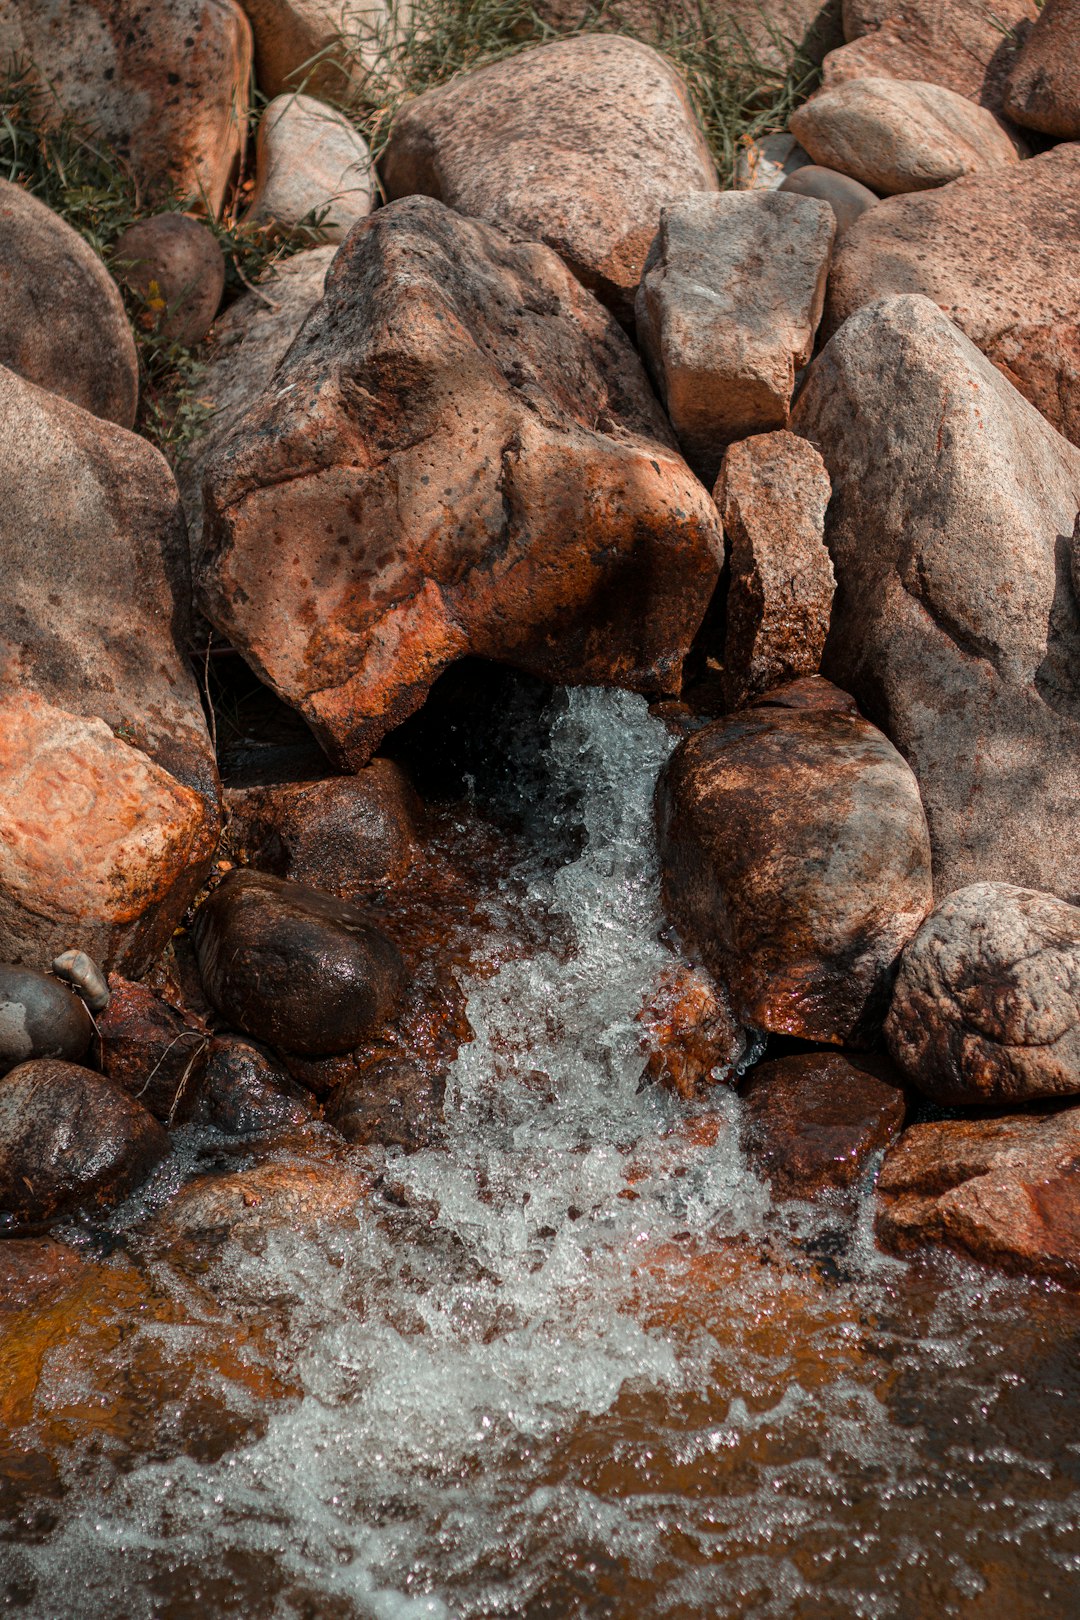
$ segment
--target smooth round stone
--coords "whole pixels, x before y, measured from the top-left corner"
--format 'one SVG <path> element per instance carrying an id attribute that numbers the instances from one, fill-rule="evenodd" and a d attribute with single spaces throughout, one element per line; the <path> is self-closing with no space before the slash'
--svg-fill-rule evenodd
<path id="1" fill-rule="evenodd" d="M 858 181 L 835 170 L 817 164 L 807 164 L 788 175 L 778 187 L 780 191 L 827 201 L 833 209 L 836 219 L 838 236 L 850 227 L 865 211 L 878 203 L 880 199 L 872 190 Z"/>
<path id="2" fill-rule="evenodd" d="M 205 337 L 219 308 L 225 285 L 225 260 L 215 236 L 204 223 L 181 213 L 165 213 L 140 220 L 121 235 L 113 252 L 112 265 L 118 279 L 145 300 L 147 317 L 161 335 L 192 346 Z"/>
<path id="3" fill-rule="evenodd" d="M 74 1062 L 82 1058 L 88 1049 L 93 1032 L 92 1020 L 81 999 L 56 979 L 42 972 L 16 965 L 0 964 L 0 1074 L 32 1058 L 54 1057 Z"/>

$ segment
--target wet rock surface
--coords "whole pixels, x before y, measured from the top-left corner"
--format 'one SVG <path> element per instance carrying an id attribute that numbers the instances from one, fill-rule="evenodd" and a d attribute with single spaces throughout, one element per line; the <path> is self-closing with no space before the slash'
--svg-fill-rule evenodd
<path id="1" fill-rule="evenodd" d="M 747 1042 L 746 1032 L 736 1023 L 725 992 L 703 969 L 681 964 L 662 975 L 657 987 L 636 1016 L 642 1027 L 648 1079 L 688 1100 L 729 1077 L 733 1066 L 743 1057 Z"/>
<path id="2" fill-rule="evenodd" d="M 86 1054 L 93 1032 L 93 1024 L 82 1000 L 54 977 L 46 973 L 9 964 L 0 964 L 0 1073 L 32 1058 L 53 1057 L 76 1063 Z"/>
<path id="3" fill-rule="evenodd" d="M 777 1198 L 807 1198 L 830 1189 L 851 1189 L 864 1177 L 874 1156 L 899 1136 L 907 1109 L 901 1074 L 885 1059 L 816 1051 L 782 1058 L 757 1065 L 740 1089 L 744 1108 L 743 1135 L 752 1162 L 766 1175 Z"/>
<path id="4" fill-rule="evenodd" d="M 34 1230 L 55 1219 L 116 1204 L 137 1186 L 169 1149 L 168 1136 L 148 1111 L 109 1080 L 91 1070 L 55 1059 L 40 1058 L 20 1065 L 0 1079 L 0 1233 Z"/>
<path id="5" fill-rule="evenodd" d="M 982 883 L 954 892 L 938 905 L 905 950 L 886 1027 L 889 1046 L 898 1063 L 922 1091 L 942 1104 L 1008 1107 L 1034 1100 L 1080 1094 L 1080 910 L 1053 896 L 1005 884 Z"/>
<path id="6" fill-rule="evenodd" d="M 100 1065 L 104 1073 L 140 1102 L 162 1123 L 171 1127 L 192 1118 L 202 1095 L 210 1045 L 210 1034 L 200 1019 L 163 999 L 144 984 L 130 982 L 113 973 L 110 977 L 111 998 L 108 1007 L 98 1016 L 96 1029 Z"/>
<path id="7" fill-rule="evenodd" d="M 1074 140 L 1080 138 L 1080 20 L 1073 0 L 1045 0 L 1032 29 L 1025 37 L 1019 56 L 1013 64 L 1006 84 L 1004 107 L 1009 116 L 1022 126 L 1048 135 Z"/>
<path id="8" fill-rule="evenodd" d="M 617 325 L 545 247 L 518 242 L 424 197 L 381 209 L 355 229 L 335 259 L 324 296 L 265 392 L 236 426 L 209 466 L 200 599 L 208 616 L 280 695 L 298 707 L 329 751 L 353 769 L 366 762 L 386 731 L 418 708 L 438 674 L 465 653 L 489 657 L 551 680 L 602 682 L 655 691 L 671 690 L 716 583 L 721 543 L 715 509 L 674 449 L 639 362 Z"/>
<path id="9" fill-rule="evenodd" d="M 203 1106 L 212 1124 L 228 1134 L 247 1135 L 300 1127 L 311 1119 L 311 1102 L 290 1078 L 286 1070 L 256 1044 L 238 1037 L 225 1035 L 215 1038 L 211 1043 L 204 1087 Z"/>
<path id="10" fill-rule="evenodd" d="M 196 345 L 207 335 L 222 300 L 226 273 L 224 255 L 214 235 L 203 221 L 180 213 L 164 213 L 140 220 L 122 233 L 114 247 L 112 260 L 119 279 L 136 293 L 143 303 L 142 323 L 147 329 L 186 345 Z"/>
<path id="11" fill-rule="evenodd" d="M 878 1183 L 877 1238 L 888 1248 L 904 1254 L 925 1245 L 946 1245 L 993 1266 L 1038 1277 L 1049 1277 L 1075 1288 L 1080 1281 L 1080 1107 L 1046 1115 L 1016 1115 L 987 1119 L 934 1121 L 910 1127 L 885 1159 Z"/>
<path id="12" fill-rule="evenodd" d="M 819 200 L 762 192 L 695 195 L 665 208 L 643 269 L 635 306 L 638 340 L 688 460 L 708 483 L 715 479 L 726 444 L 751 434 L 787 426 L 796 371 L 809 359 L 821 313 L 835 227 L 833 210 Z"/>
<path id="13" fill-rule="evenodd" d="M 0 314 L 0 363 L 34 383 L 128 429 L 134 424 L 138 398 L 139 374 L 135 344 L 118 288 L 100 259 L 72 226 L 21 187 L 0 178 L 0 284 L 4 289 Z"/>
<path id="14" fill-rule="evenodd" d="M 928 836 L 915 778 L 887 739 L 862 718 L 835 712 L 762 707 L 715 721 L 678 745 L 657 786 L 657 811 L 666 909 L 687 944 L 729 991 L 735 1016 L 751 1028 L 840 1044 L 866 1042 L 885 1015 L 896 960 L 932 905 Z"/>
<path id="15" fill-rule="evenodd" d="M 306 1162 L 270 1162 L 239 1171 L 199 1177 L 190 1182 L 146 1230 L 150 1246 L 201 1246 L 212 1251 L 231 1239 L 256 1243 L 275 1230 L 313 1233 L 335 1225 L 355 1225 L 358 1207 L 370 1190 L 370 1179 L 356 1169 L 323 1155 Z"/>
<path id="16" fill-rule="evenodd" d="M 1078 810 L 1072 761 L 1080 737 L 1076 677 L 1080 630 L 1070 577 L 1070 551 L 1080 496 L 1080 458 L 936 307 L 921 297 L 879 300 L 850 319 L 815 362 L 796 408 L 794 428 L 820 448 L 833 484 L 825 531 L 838 583 L 823 667 L 884 728 L 916 772 L 929 821 L 938 894 L 981 880 L 1007 881 L 1072 897 L 1080 893 L 1074 828 Z"/>
<path id="17" fill-rule="evenodd" d="M 357 1045 L 365 1034 L 388 1017 L 403 992 L 403 967 L 396 949 L 365 913 L 328 895 L 252 871 L 232 872 L 199 908 L 191 924 L 204 988 L 220 1012 L 240 1029 L 266 1043 L 306 1057 L 343 1052 Z"/>
<path id="18" fill-rule="evenodd" d="M 725 697 L 733 708 L 773 687 L 817 673 L 828 633 L 835 581 L 824 539 L 824 520 L 831 489 L 824 462 L 810 443 L 784 431 L 755 437 L 731 446 L 725 455 L 714 493 L 729 548 L 723 674 Z"/>
<path id="19" fill-rule="evenodd" d="M 682 79 L 662 55 L 636 40 L 587 35 L 534 48 L 465 74 L 406 103 L 394 120 L 380 168 L 391 199 L 417 193 L 435 197 L 457 210 L 544 242 L 561 256 L 576 277 L 629 323 L 633 317 L 634 296 L 661 208 L 690 193 L 717 191 L 715 168 Z"/>
<path id="20" fill-rule="evenodd" d="M 391 1052 L 373 1055 L 366 1063 L 358 1065 L 335 1089 L 326 1104 L 325 1117 L 352 1145 L 403 1149 L 407 1154 L 437 1144 L 442 1134 L 445 1083 L 441 1075 L 430 1075 L 416 1061 Z"/>

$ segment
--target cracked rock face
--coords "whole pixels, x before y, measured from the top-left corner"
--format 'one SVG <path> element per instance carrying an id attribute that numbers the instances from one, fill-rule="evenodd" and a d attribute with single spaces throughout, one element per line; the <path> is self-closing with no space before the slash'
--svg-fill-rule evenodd
<path id="1" fill-rule="evenodd" d="M 1080 894 L 1080 810 L 1075 763 L 1080 747 L 1080 620 L 1069 572 L 1080 496 L 1080 453 L 1058 435 L 929 299 L 904 297 L 879 300 L 852 315 L 814 363 L 794 414 L 793 427 L 820 448 L 833 484 L 825 531 L 838 583 L 823 668 L 887 733 L 916 772 L 929 824 L 938 894 L 982 879 L 1017 883 L 1072 898 Z"/>
<path id="2" fill-rule="evenodd" d="M 486 657 L 553 681 L 589 682 L 660 694 L 678 688 L 683 660 L 714 590 L 722 544 L 716 507 L 681 459 L 638 359 L 620 328 L 548 249 L 459 216 L 431 199 L 413 198 L 383 209 L 356 227 L 333 261 L 323 301 L 309 318 L 269 384 L 210 460 L 204 486 L 206 516 L 200 590 L 204 611 L 279 695 L 298 708 L 337 761 L 354 769 L 368 759 L 385 733 L 419 707 L 436 676 L 466 653 Z"/>
<path id="3" fill-rule="evenodd" d="M 951 894 L 934 910 L 904 953 L 885 1032 L 893 1056 L 920 1089 L 939 1103 L 1008 1106 L 1033 1100 L 1080 1093 L 1080 910 L 1050 895 L 1005 884 L 979 883 Z"/>

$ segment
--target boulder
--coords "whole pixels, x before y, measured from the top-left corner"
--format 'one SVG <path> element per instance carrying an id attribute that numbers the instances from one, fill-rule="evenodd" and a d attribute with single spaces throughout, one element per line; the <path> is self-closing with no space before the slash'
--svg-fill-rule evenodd
<path id="1" fill-rule="evenodd" d="M 353 1072 L 334 1090 L 326 1106 L 326 1118 L 352 1145 L 397 1148 L 409 1154 L 436 1144 L 442 1133 L 445 1082 L 439 1074 L 427 1073 L 417 1061 L 403 1054 L 388 1051 L 373 1053 L 366 1062 L 357 1064 Z"/>
<path id="2" fill-rule="evenodd" d="M 1039 1099 L 1080 1094 L 1080 909 L 1041 892 L 998 883 L 977 883 L 951 894 L 936 907 L 905 950 L 885 1030 L 891 1053 L 917 1087 L 940 1104 L 1009 1107 Z"/>
<path id="3" fill-rule="evenodd" d="M 715 480 L 725 445 L 754 433 L 787 427 L 796 372 L 809 359 L 821 314 L 835 226 L 833 210 L 821 200 L 761 191 L 692 196 L 662 210 L 657 234 L 646 259 L 636 303 L 638 340 L 687 458 L 707 483 Z"/>
<path id="4" fill-rule="evenodd" d="M 794 679 L 781 686 L 770 688 L 751 702 L 751 707 L 776 707 L 803 710 L 822 710 L 858 716 L 858 706 L 850 695 L 819 675 L 811 675 Z"/>
<path id="5" fill-rule="evenodd" d="M 1080 139 L 1080 14 L 1074 0 L 1045 0 L 1036 22 L 1025 40 L 1006 81 L 1004 109 L 1018 124 L 1051 136 L 1072 140 Z"/>
<path id="6" fill-rule="evenodd" d="M 823 667 L 890 736 L 916 772 L 930 828 L 939 895 L 981 879 L 1012 882 L 1073 897 L 1080 895 L 1080 809 L 1072 762 L 1080 745 L 1080 623 L 1070 578 L 1070 544 L 1080 500 L 1080 453 L 1064 441 L 929 299 L 903 297 L 879 300 L 853 315 L 816 359 L 795 410 L 793 427 L 820 448 L 833 485 L 825 532 L 838 583 Z"/>
<path id="7" fill-rule="evenodd" d="M 139 375 L 135 344 L 118 288 L 99 257 L 67 222 L 21 187 L 0 178 L 0 363 L 46 390 L 125 427 L 132 428 L 137 410 Z"/>
<path id="8" fill-rule="evenodd" d="M 1 0 L 0 21 L 8 24 L 0 38 L 11 62 L 32 64 L 41 82 L 43 102 L 94 130 L 130 166 L 144 200 L 166 201 L 171 193 L 220 213 L 229 186 L 239 172 L 245 142 L 251 58 L 251 32 L 242 9 L 231 0 L 159 0 L 151 7 L 135 0 Z"/>
<path id="9" fill-rule="evenodd" d="M 880 199 L 874 192 L 849 176 L 816 164 L 806 163 L 785 177 L 778 188 L 781 192 L 817 198 L 826 201 L 832 207 L 836 220 L 836 239 Z"/>
<path id="10" fill-rule="evenodd" d="M 874 299 L 892 294 L 922 294 L 934 301 L 1062 434 L 1080 443 L 1080 261 L 1074 249 L 1080 232 L 1080 143 L 1064 145 L 1025 162 L 968 175 L 939 189 L 887 200 L 855 222 L 836 249 L 829 285 L 824 328 L 829 335 L 854 311 Z"/>
<path id="11" fill-rule="evenodd" d="M 210 1035 L 202 1020 L 163 999 L 143 983 L 131 982 L 115 974 L 110 975 L 110 1004 L 97 1018 L 99 1063 L 104 1073 L 131 1095 L 137 1097 L 158 1120 L 170 1127 L 192 1118 L 201 1097 L 209 1055 Z"/>
<path id="12" fill-rule="evenodd" d="M 681 963 L 665 971 L 636 1016 L 642 1030 L 647 1079 L 690 1101 L 713 1085 L 727 1080 L 747 1048 L 746 1034 L 735 1021 L 724 990 L 701 969 Z"/>
<path id="13" fill-rule="evenodd" d="M 835 580 L 824 538 L 824 518 L 830 495 L 829 478 L 819 454 L 807 441 L 784 431 L 754 437 L 728 447 L 714 493 L 728 543 L 729 576 L 723 664 L 723 692 L 730 707 L 737 707 L 774 686 L 817 673 L 828 632 Z"/>
<path id="14" fill-rule="evenodd" d="M 38 1228 L 56 1219 L 117 1204 L 139 1185 L 169 1149 L 168 1135 L 145 1108 L 102 1075 L 67 1062 L 42 1057 L 18 1066 L 0 1080 L 0 1234 Z"/>
<path id="15" fill-rule="evenodd" d="M 14 961 L 44 969 L 74 937 L 84 942 L 97 960 L 128 972 L 139 972 L 164 948 L 208 869 L 216 842 L 217 820 L 203 799 L 98 720 L 75 716 L 17 688 L 0 697 L 0 954 Z"/>
<path id="16" fill-rule="evenodd" d="M 519 242 L 423 197 L 382 208 L 355 228 L 334 259 L 325 294 L 267 387 L 211 458 L 205 480 L 206 515 L 199 595 L 207 616 L 276 692 L 299 709 L 336 762 L 353 769 L 366 762 L 386 732 L 420 707 L 435 677 L 466 653 L 486 657 L 552 681 L 614 684 L 645 692 L 672 691 L 715 586 L 722 543 L 715 507 L 677 453 L 637 357 L 616 323 L 544 246 Z"/>
<path id="17" fill-rule="evenodd" d="M 403 879 L 416 853 L 416 826 L 422 808 L 403 771 L 389 760 L 376 759 L 353 776 L 225 791 L 231 844 L 256 868 L 348 900 L 385 888 Z"/>
<path id="18" fill-rule="evenodd" d="M 253 1135 L 305 1125 L 313 1117 L 310 1101 L 266 1052 L 253 1043 L 236 1036 L 225 1035 L 214 1039 L 211 1046 L 204 1087 L 204 1108 L 210 1123 L 229 1135 Z"/>
<path id="19" fill-rule="evenodd" d="M 878 1181 L 879 1203 L 874 1232 L 884 1247 L 904 1254 L 924 1245 L 946 1245 L 980 1261 L 1013 1272 L 1050 1278 L 1075 1288 L 1080 1279 L 1080 1106 L 1050 1114 L 926 1122 L 909 1127 L 886 1157 Z"/>
<path id="20" fill-rule="evenodd" d="M 305 1056 L 340 1053 L 354 1048 L 373 1027 L 382 1024 L 393 1011 L 403 991 L 404 969 L 397 950 L 362 911 L 330 896 L 253 871 L 232 871 L 196 911 L 191 927 L 204 987 L 215 1007 L 239 1029 L 271 1045 Z"/>
<path id="21" fill-rule="evenodd" d="M 824 88 L 869 77 L 883 77 L 938 83 L 1001 116 L 1008 73 L 1037 12 L 1034 0 L 844 0 L 843 15 L 846 45 L 827 54 L 823 64 Z"/>
<path id="22" fill-rule="evenodd" d="M 331 1162 L 270 1162 L 240 1171 L 200 1176 L 188 1184 L 154 1219 L 146 1231 L 152 1247 L 160 1244 L 167 1258 L 172 1258 L 178 1246 L 208 1248 L 212 1253 L 234 1237 L 248 1243 L 276 1230 L 313 1235 L 333 1226 L 355 1226 L 357 1207 L 370 1192 L 370 1179 L 347 1164 Z"/>
<path id="23" fill-rule="evenodd" d="M 198 345 L 210 329 L 224 292 L 226 270 L 223 252 L 211 230 L 201 220 L 174 211 L 143 218 L 123 232 L 113 247 L 111 260 L 120 278 L 143 302 L 142 323 L 147 330 L 185 346 Z"/>
<path id="24" fill-rule="evenodd" d="M 745 63 L 748 77 L 760 76 L 762 87 L 775 93 L 777 78 L 782 78 L 797 60 L 800 67 L 819 64 L 824 53 L 843 42 L 839 0 L 537 0 L 533 11 L 554 28 L 601 27 L 632 32 L 663 47 L 675 35 L 699 42 L 704 28 L 709 38 L 730 46 L 733 57 Z"/>
<path id="25" fill-rule="evenodd" d="M 31 969 L 0 963 L 0 1073 L 32 1058 L 51 1057 L 77 1062 L 86 1054 L 93 1032 L 91 1018 L 81 999 L 51 975 Z"/>
<path id="26" fill-rule="evenodd" d="M 924 190 L 979 170 L 1018 162 L 1015 146 L 990 112 L 953 91 L 934 83 L 868 76 L 821 91 L 791 114 L 789 128 L 816 163 L 835 169 L 886 195 Z"/>
<path id="27" fill-rule="evenodd" d="M 303 90 L 339 103 L 363 95 L 366 78 L 374 67 L 383 75 L 382 48 L 392 45 L 401 27 L 407 25 L 410 8 L 405 0 L 241 0 L 253 30 L 256 77 L 262 93 L 271 98 Z M 372 88 L 377 97 L 383 87 L 378 81 Z"/>
<path id="28" fill-rule="evenodd" d="M 751 1162 L 769 1181 L 776 1198 L 809 1198 L 829 1189 L 849 1189 L 862 1180 L 874 1155 L 892 1143 L 902 1130 L 906 1108 L 902 1078 L 885 1059 L 826 1052 L 809 1052 L 772 1060 L 754 1068 L 741 1089 L 743 1105 L 743 1136 Z"/>
<path id="29" fill-rule="evenodd" d="M 863 718 L 824 709 L 760 707 L 715 720 L 677 746 L 657 784 L 657 811 L 665 905 L 686 945 L 728 990 L 735 1018 L 750 1028 L 835 1044 L 861 1045 L 874 1037 L 887 1008 L 896 960 L 932 904 L 928 835 L 915 777 L 887 739 Z"/>
<path id="30" fill-rule="evenodd" d="M 540 240 L 559 253 L 573 273 L 628 323 L 632 319 L 634 296 L 661 209 L 690 193 L 718 190 L 714 166 L 683 81 L 669 61 L 647 45 L 631 39 L 589 34 L 532 48 L 454 78 L 406 103 L 394 119 L 382 162 L 383 179 L 391 199 L 418 193 L 437 198 L 456 210 Z"/>
<path id="31" fill-rule="evenodd" d="M 258 225 L 275 225 L 286 234 L 302 226 L 316 228 L 327 241 L 340 242 L 355 222 L 369 214 L 375 199 L 375 182 L 370 151 L 359 131 L 344 115 L 309 95 L 284 94 L 271 101 L 260 118 L 256 146 L 256 177 L 246 221 Z"/>

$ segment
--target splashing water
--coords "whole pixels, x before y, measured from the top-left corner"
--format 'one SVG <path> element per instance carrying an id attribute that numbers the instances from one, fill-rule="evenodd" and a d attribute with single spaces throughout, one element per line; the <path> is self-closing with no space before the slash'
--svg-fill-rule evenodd
<path id="1" fill-rule="evenodd" d="M 652 830 L 652 787 L 672 742 L 641 700 L 619 692 L 573 691 L 550 725 L 547 795 L 531 816 L 533 848 L 490 909 L 496 971 L 468 987 L 473 1040 L 461 1050 L 446 1090 L 447 1143 L 414 1156 L 383 1155 L 394 1204 L 317 1238 L 273 1230 L 257 1254 L 234 1245 L 213 1285 L 240 1322 L 275 1301 L 277 1355 L 303 1393 L 267 1404 L 259 1436 L 210 1461 L 181 1454 L 74 1481 L 49 1531 L 11 1550 L 29 1597 L 14 1606 L 46 1617 L 246 1614 L 412 1620 L 416 1617 L 882 1616 L 1068 1613 L 1080 1569 L 1080 1450 L 1070 1349 L 1078 1308 L 1061 1292 L 998 1280 L 954 1261 L 914 1271 L 875 1254 L 867 1204 L 852 1231 L 827 1210 L 774 1206 L 738 1153 L 736 1097 L 722 1086 L 697 1114 L 643 1083 L 638 1008 L 665 965 Z M 548 919 L 547 944 L 522 953 L 514 916 Z M 578 855 L 552 870 L 568 824 L 579 831 Z M 159 1262 L 161 1287 L 183 1288 Z M 163 1343 L 185 1331 L 158 1324 Z"/>

